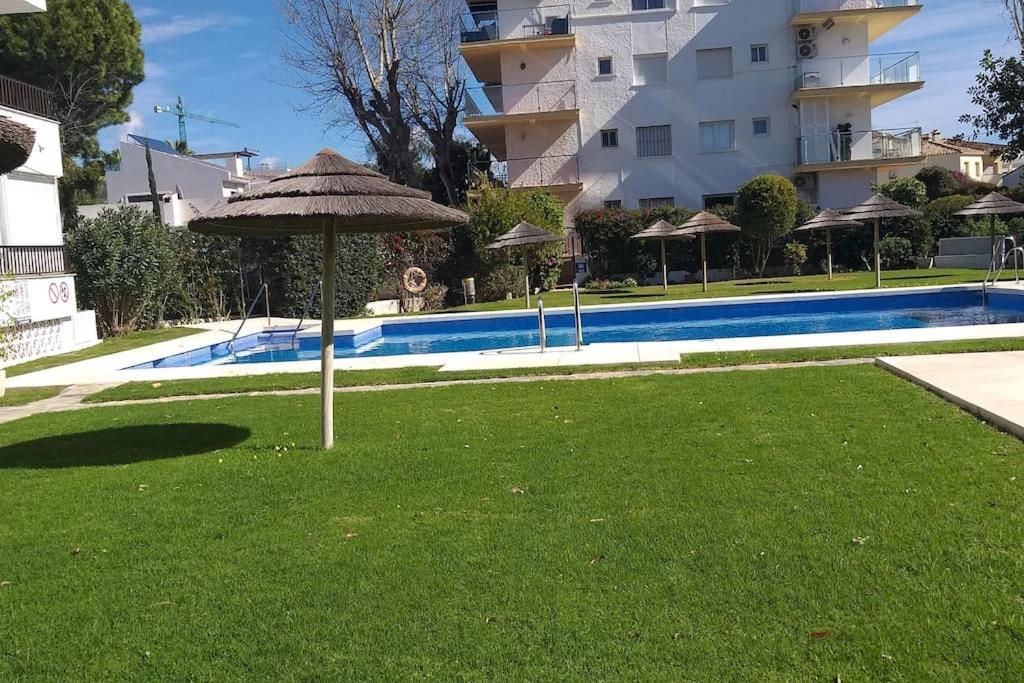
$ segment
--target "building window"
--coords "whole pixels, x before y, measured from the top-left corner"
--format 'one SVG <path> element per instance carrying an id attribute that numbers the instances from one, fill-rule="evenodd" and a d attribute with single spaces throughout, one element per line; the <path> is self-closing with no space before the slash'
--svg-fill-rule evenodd
<path id="1" fill-rule="evenodd" d="M 636 128 L 637 157 L 649 157 L 670 156 L 672 152 L 672 138 L 670 125 L 659 125 L 661 126 L 640 127 Z"/>
<path id="2" fill-rule="evenodd" d="M 639 201 L 639 209 L 650 209 L 660 207 L 671 207 L 675 205 L 674 201 L 674 197 L 656 197 L 652 198 L 641 198 Z"/>
<path id="3" fill-rule="evenodd" d="M 698 80 L 733 78 L 732 48 L 727 48 L 696 50 L 697 60 L 697 76 Z"/>
<path id="4" fill-rule="evenodd" d="M 601 131 L 601 148 L 616 148 L 619 146 L 618 135 L 618 129 L 607 129 Z"/>
<path id="5" fill-rule="evenodd" d="M 700 147 L 701 153 L 712 153 L 733 151 L 735 147 L 735 133 L 733 121 L 702 122 L 699 127 L 700 133 Z"/>
<path id="6" fill-rule="evenodd" d="M 982 166 L 981 162 L 975 162 L 975 167 L 976 175 L 977 179 L 982 177 Z"/>
<path id="7" fill-rule="evenodd" d="M 667 54 L 657 54 L 655 55 L 634 55 L 633 60 L 634 69 L 633 86 L 640 86 L 662 84 L 667 82 Z"/>
<path id="8" fill-rule="evenodd" d="M 751 62 L 756 64 L 759 63 L 766 63 L 769 61 L 768 54 L 768 44 L 756 44 L 751 46 Z"/>
<path id="9" fill-rule="evenodd" d="M 703 198 L 704 210 L 710 210 L 718 206 L 735 206 L 736 195 L 732 193 L 728 194 L 718 194 L 704 195 Z"/>
<path id="10" fill-rule="evenodd" d="M 666 0 L 632 0 L 632 9 L 635 11 L 641 11 L 659 9 L 666 9 Z"/>
<path id="11" fill-rule="evenodd" d="M 770 119 L 766 117 L 753 119 L 753 135 L 756 137 L 763 137 L 770 136 L 771 132 Z"/>
<path id="12" fill-rule="evenodd" d="M 613 75 L 613 61 L 611 57 L 598 58 L 598 76 L 609 76 Z"/>
<path id="13" fill-rule="evenodd" d="M 622 207 L 622 200 L 604 200 L 604 209 L 617 209 Z"/>

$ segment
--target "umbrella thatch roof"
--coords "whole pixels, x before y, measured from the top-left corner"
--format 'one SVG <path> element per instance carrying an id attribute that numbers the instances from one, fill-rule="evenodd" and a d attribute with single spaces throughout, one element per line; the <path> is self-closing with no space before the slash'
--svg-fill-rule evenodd
<path id="1" fill-rule="evenodd" d="M 742 229 L 709 212 L 700 212 L 681 225 L 674 234 L 676 236 L 681 236 L 731 232 L 741 232 Z"/>
<path id="2" fill-rule="evenodd" d="M 190 223 L 190 229 L 201 233 L 241 236 L 262 236 L 266 237 L 322 233 L 325 228 L 348 233 L 399 232 L 444 228 L 465 224 L 468 220 L 466 213 L 433 203 L 428 193 L 393 183 L 381 174 L 354 163 L 329 149 L 324 149 L 305 164 L 264 184 L 252 188 L 216 206 Z"/>
<path id="3" fill-rule="evenodd" d="M 664 220 L 659 221 L 631 237 L 631 239 L 652 240 L 682 240 L 695 239 L 694 235 L 682 235 L 674 234 L 679 228 Z"/>
<path id="4" fill-rule="evenodd" d="M 919 211 L 905 206 L 881 194 L 876 194 L 867 200 L 845 212 L 846 218 L 858 221 L 873 219 L 908 217 L 918 217 L 924 215 Z"/>
<path id="5" fill-rule="evenodd" d="M 549 231 L 526 222 L 521 222 L 509 231 L 499 237 L 492 243 L 486 246 L 487 249 L 497 249 L 537 245 L 560 242 L 564 241 L 564 237 L 554 234 Z"/>
<path id="6" fill-rule="evenodd" d="M 35 142 L 35 132 L 31 127 L 23 125 L 4 117 L 0 117 L 0 174 L 5 174 L 23 165 L 31 155 Z"/>
<path id="7" fill-rule="evenodd" d="M 1024 204 L 1016 202 L 997 192 L 992 192 L 980 200 L 969 205 L 954 214 L 960 216 L 972 216 L 1024 214 Z"/>
<path id="8" fill-rule="evenodd" d="M 830 228 L 848 228 L 863 227 L 863 224 L 845 217 L 837 211 L 828 209 L 821 212 L 811 220 L 805 224 L 796 228 L 796 231 L 806 231 Z"/>

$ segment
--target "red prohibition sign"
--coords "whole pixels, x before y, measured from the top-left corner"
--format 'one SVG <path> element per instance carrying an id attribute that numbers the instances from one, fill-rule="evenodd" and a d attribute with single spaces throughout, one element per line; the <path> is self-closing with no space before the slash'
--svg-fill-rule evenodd
<path id="1" fill-rule="evenodd" d="M 65 283 L 60 283 L 60 300 L 66 304 L 69 300 L 69 286 Z"/>
<path id="2" fill-rule="evenodd" d="M 56 283 L 54 283 L 49 285 L 48 295 L 49 299 L 52 304 L 58 303 L 59 299 L 59 291 Z"/>

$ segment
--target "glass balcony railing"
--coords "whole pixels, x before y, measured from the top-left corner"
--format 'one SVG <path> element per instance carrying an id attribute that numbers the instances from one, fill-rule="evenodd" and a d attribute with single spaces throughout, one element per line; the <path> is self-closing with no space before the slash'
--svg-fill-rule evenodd
<path id="1" fill-rule="evenodd" d="M 875 130 L 867 131 L 835 131 L 825 134 L 804 136 L 798 139 L 799 165 L 829 164 L 865 161 L 881 161 L 914 158 L 922 155 L 922 128 L 917 128 L 903 129 Z"/>
<path id="2" fill-rule="evenodd" d="M 472 12 L 462 16 L 461 42 L 465 44 L 504 40 L 538 38 L 565 35 L 571 35 L 574 31 L 571 20 L 571 10 L 569 4 L 511 10 Z"/>
<path id="3" fill-rule="evenodd" d="M 912 83 L 923 80 L 919 52 L 827 58 L 813 58 L 798 62 L 796 77 L 796 88 L 800 90 L 820 88 Z"/>
<path id="4" fill-rule="evenodd" d="M 922 3 L 918 0 L 793 0 L 794 14 L 854 10 L 875 9 L 918 6 Z"/>
<path id="5" fill-rule="evenodd" d="M 486 116 L 524 114 L 570 110 L 577 109 L 576 81 L 552 81 L 539 83 L 498 85 L 467 88 L 465 96 L 465 111 L 467 118 Z"/>
<path id="6" fill-rule="evenodd" d="M 494 176 L 507 187 L 512 189 L 521 188 L 548 187 L 566 185 L 575 185 L 580 183 L 580 171 L 578 155 L 554 155 L 545 157 L 513 159 L 497 164 L 494 170 Z"/>

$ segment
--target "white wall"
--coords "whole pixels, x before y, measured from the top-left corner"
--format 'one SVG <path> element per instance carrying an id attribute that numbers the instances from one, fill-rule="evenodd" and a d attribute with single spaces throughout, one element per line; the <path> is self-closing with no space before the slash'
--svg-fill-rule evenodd
<path id="1" fill-rule="evenodd" d="M 45 246 L 62 244 L 62 229 L 57 184 L 57 179 L 63 175 L 59 125 L 54 121 L 0 106 L 0 115 L 32 128 L 37 134 L 31 155 L 25 164 L 6 175 L 0 176 L 0 245 L 28 245 Z"/>
<path id="2" fill-rule="evenodd" d="M 179 187 L 183 198 L 223 198 L 225 194 L 225 181 L 232 180 L 228 169 L 207 162 L 151 150 L 154 172 L 158 191 L 162 194 L 175 192 Z M 120 169 L 107 172 L 107 200 L 111 203 L 119 202 L 125 195 L 149 193 L 148 172 L 144 147 L 136 144 L 124 142 L 120 145 L 121 161 Z"/>

